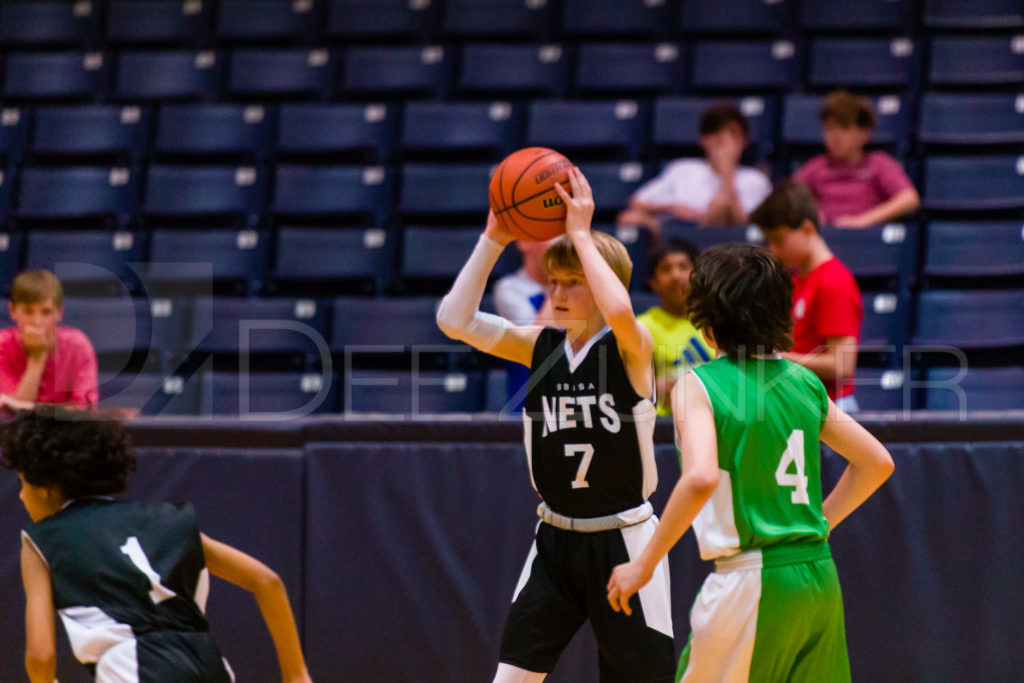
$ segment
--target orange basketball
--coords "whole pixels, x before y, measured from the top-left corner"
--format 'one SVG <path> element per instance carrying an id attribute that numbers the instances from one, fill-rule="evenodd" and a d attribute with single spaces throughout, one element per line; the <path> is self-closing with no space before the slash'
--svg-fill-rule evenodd
<path id="1" fill-rule="evenodd" d="M 557 151 L 539 147 L 531 147 L 516 151 L 502 161 L 493 174 L 489 187 L 490 205 L 500 225 L 519 239 L 530 241 L 544 241 L 564 233 L 566 210 L 564 203 L 554 188 L 556 182 L 562 183 L 564 189 L 569 190 L 568 172 L 573 166 L 572 162 Z"/>

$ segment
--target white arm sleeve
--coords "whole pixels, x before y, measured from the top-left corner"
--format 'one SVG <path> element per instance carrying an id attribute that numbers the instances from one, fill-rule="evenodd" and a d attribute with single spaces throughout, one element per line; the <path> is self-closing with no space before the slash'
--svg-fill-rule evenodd
<path id="1" fill-rule="evenodd" d="M 439 327 L 448 337 L 465 342 L 484 352 L 490 351 L 501 340 L 508 322 L 499 316 L 483 313 L 478 310 L 486 285 L 488 276 L 496 263 L 504 247 L 485 235 L 481 235 L 472 253 L 457 277 L 450 292 L 443 298 L 437 312 L 436 320 Z"/>

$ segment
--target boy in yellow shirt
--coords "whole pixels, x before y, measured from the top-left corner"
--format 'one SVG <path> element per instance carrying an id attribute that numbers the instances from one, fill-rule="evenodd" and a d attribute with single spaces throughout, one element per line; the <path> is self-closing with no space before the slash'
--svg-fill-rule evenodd
<path id="1" fill-rule="evenodd" d="M 700 250 L 688 240 L 673 238 L 666 241 L 651 257 L 649 263 L 649 284 L 653 292 L 661 295 L 661 304 L 653 307 L 636 317 L 652 334 L 654 341 L 654 354 L 658 405 L 658 415 L 672 415 L 670 396 L 676 380 L 690 368 L 712 359 L 714 355 L 703 338 L 686 316 L 686 301 L 693 264 Z"/>

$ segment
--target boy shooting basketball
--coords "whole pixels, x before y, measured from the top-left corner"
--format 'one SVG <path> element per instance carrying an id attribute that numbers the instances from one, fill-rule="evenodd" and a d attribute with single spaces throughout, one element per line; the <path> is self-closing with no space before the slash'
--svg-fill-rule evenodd
<path id="1" fill-rule="evenodd" d="M 698 257 L 692 274 L 688 307 L 692 322 L 723 356 L 693 369 L 675 386 L 672 406 L 683 471 L 665 509 L 663 519 L 646 548 L 633 561 L 615 568 L 607 585 L 607 598 L 613 609 L 631 613 L 630 597 L 646 584 L 672 546 L 692 523 L 703 560 L 715 560 L 715 567 L 697 597 L 691 613 L 692 635 L 679 663 L 678 677 L 685 681 L 828 681 L 832 683 L 850 680 L 840 586 L 827 541 L 829 533 L 880 486 L 893 472 L 893 461 L 884 446 L 828 399 L 824 385 L 811 371 L 778 355 L 792 344 L 790 310 L 793 285 L 781 262 L 762 247 L 736 244 L 713 247 Z M 836 486 L 823 502 L 819 439 L 850 462 Z"/>
<path id="2" fill-rule="evenodd" d="M 173 681 L 177 683 L 227 683 L 235 679 L 210 636 L 204 610 L 210 573 L 253 592 L 273 638 L 285 683 L 310 682 L 284 584 L 273 571 L 249 555 L 199 533 L 192 506 L 151 505 L 115 500 L 110 496 L 123 491 L 136 462 L 125 428 L 117 421 L 97 418 L 51 405 L 43 405 L 17 415 L 0 430 L 4 465 L 17 471 L 21 482 L 21 499 L 34 523 L 23 535 L 21 562 L 26 599 L 26 668 L 32 683 L 53 683 L 56 674 L 55 607 L 66 628 L 74 655 L 89 668 L 98 682 Z"/>
<path id="3" fill-rule="evenodd" d="M 575 168 L 569 173 L 571 195 L 556 183 L 556 190 L 566 206 L 566 233 L 544 253 L 553 316 L 559 327 L 523 326 L 478 311 L 489 273 L 512 236 L 500 227 L 492 212 L 483 235 L 438 311 L 438 325 L 449 336 L 504 359 L 531 367 L 524 408 L 524 441 L 534 487 L 542 499 L 536 538 L 516 589 L 504 632 L 495 682 L 541 682 L 577 630 L 589 618 L 598 642 L 602 681 L 669 681 L 674 669 L 667 561 L 659 562 L 655 579 L 641 594 L 641 608 L 631 615 L 615 614 L 604 599 L 604 578 L 614 565 L 634 557 L 658 525 L 647 498 L 658 483 L 652 441 L 655 418 L 652 335 L 635 319 L 627 289 L 632 266 L 623 246 L 608 234 L 591 232 L 594 198 L 585 177 Z"/>

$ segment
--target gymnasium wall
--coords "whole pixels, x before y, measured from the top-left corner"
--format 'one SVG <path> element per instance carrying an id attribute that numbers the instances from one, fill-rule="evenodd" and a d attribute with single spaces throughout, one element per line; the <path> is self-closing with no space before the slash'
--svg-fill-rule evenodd
<path id="1" fill-rule="evenodd" d="M 273 424 L 230 421 L 138 420 L 131 425 L 140 460 L 130 493 L 139 499 L 194 501 L 205 533 L 244 549 L 276 569 L 287 583 L 314 681 L 488 681 L 493 673 L 503 620 L 536 524 L 536 494 L 531 490 L 521 444 L 521 425 L 510 419 L 481 419 L 465 422 L 353 422 L 334 417 Z M 970 421 L 926 416 L 911 422 L 865 417 L 865 424 L 890 447 L 897 471 L 883 489 L 836 531 L 831 541 L 843 586 L 854 681 L 900 681 L 1024 680 L 1024 633 L 1019 626 L 1024 597 L 1016 561 L 1024 551 L 1024 412 L 972 416 Z M 18 559 L 18 530 L 30 522 L 19 501 L 15 474 L 0 472 L 0 681 L 26 680 L 22 664 L 24 633 Z M 208 607 L 213 631 L 241 681 L 280 681 L 270 640 L 254 602 L 245 592 L 216 580 Z M 691 533 L 671 555 L 676 644 L 681 650 L 688 633 L 687 610 L 709 567 L 699 561 Z M 589 631 L 580 633 L 549 681 L 597 681 L 596 652 Z M 660 511 L 679 473 L 669 423 L 663 422 L 655 435 L 661 484 L 653 502 Z M 64 683 L 89 680 L 62 644 L 58 677 Z M 843 463 L 827 449 L 823 457 L 827 486 L 838 478 Z"/>

